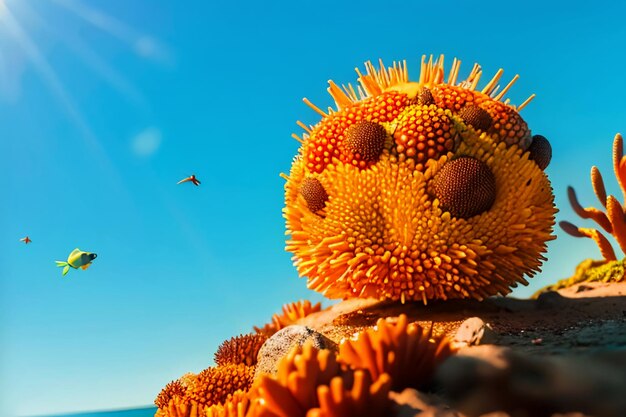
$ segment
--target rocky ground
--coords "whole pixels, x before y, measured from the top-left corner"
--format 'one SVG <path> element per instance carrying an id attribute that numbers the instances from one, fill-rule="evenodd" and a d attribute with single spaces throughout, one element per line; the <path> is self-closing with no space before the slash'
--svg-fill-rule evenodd
<path id="1" fill-rule="evenodd" d="M 463 300 L 429 304 L 413 303 L 402 304 L 369 300 L 350 300 L 339 303 L 324 311 L 310 315 L 297 323 L 312 328 L 337 343 L 359 331 L 372 326 L 382 317 L 394 318 L 402 314 L 437 333 L 445 333 L 455 340 L 460 352 L 439 368 L 430 393 L 410 390 L 394 394 L 398 417 L 461 416 L 518 417 L 567 416 L 626 417 L 626 283 L 586 283 L 539 295 L 538 299 L 493 298 L 480 302 Z"/>

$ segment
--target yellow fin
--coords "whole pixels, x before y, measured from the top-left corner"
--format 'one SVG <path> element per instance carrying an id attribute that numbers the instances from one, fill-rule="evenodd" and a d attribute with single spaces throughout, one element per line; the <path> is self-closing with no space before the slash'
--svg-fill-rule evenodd
<path id="1" fill-rule="evenodd" d="M 82 270 L 86 270 L 91 264 L 92 263 L 87 263 L 89 264 L 86 264 L 82 266 L 81 267 Z"/>

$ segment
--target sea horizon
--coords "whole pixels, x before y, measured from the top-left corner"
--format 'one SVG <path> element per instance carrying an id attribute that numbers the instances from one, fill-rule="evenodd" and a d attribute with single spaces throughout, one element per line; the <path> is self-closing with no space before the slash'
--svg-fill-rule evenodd
<path id="1" fill-rule="evenodd" d="M 145 406 L 142 407 L 119 409 L 100 410 L 88 411 L 81 411 L 64 413 L 50 414 L 43 414 L 28 416 L 21 416 L 24 417 L 153 417 L 158 407 L 152 406 Z"/>

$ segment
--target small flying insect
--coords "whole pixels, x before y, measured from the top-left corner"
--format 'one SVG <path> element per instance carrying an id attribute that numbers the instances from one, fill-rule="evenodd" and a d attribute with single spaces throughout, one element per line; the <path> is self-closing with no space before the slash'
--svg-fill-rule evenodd
<path id="1" fill-rule="evenodd" d="M 191 176 L 185 178 L 178 182 L 177 184 L 180 184 L 186 182 L 192 182 L 195 186 L 199 186 L 201 182 L 197 179 L 195 175 L 191 175 Z"/>
<path id="2" fill-rule="evenodd" d="M 20 239 L 20 241 L 25 243 L 26 244 L 30 243 L 33 241 L 28 237 L 30 236 L 26 236 L 26 237 Z"/>

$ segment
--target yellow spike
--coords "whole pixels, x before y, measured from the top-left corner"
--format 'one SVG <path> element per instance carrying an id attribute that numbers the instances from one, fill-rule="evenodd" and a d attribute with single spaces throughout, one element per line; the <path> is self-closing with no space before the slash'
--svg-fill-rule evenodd
<path id="1" fill-rule="evenodd" d="M 515 82 L 519 79 L 519 75 L 517 73 L 513 78 L 507 85 L 495 98 L 497 100 L 501 100 L 504 95 L 505 95 Z"/>
<path id="2" fill-rule="evenodd" d="M 482 73 L 482 72 L 480 69 L 476 74 L 474 80 L 473 80 L 470 88 L 471 90 L 475 90 L 478 83 L 481 77 Z"/>
<path id="3" fill-rule="evenodd" d="M 433 75 L 433 55 L 431 54 L 428 61 L 427 68 L 428 66 L 427 79 L 427 83 L 430 83 Z"/>
<path id="4" fill-rule="evenodd" d="M 293 133 L 292 133 L 291 137 L 293 138 L 300 143 L 303 144 L 305 143 L 303 139 L 298 136 L 297 134 Z"/>
<path id="5" fill-rule="evenodd" d="M 425 61 L 426 55 L 422 55 L 421 61 L 420 72 L 419 84 L 424 84 L 426 81 L 427 69 Z"/>
<path id="6" fill-rule="evenodd" d="M 357 101 L 358 100 L 358 96 L 351 83 L 349 83 L 347 87 L 347 89 L 344 85 L 343 87 L 346 92 L 353 101 Z"/>
<path id="7" fill-rule="evenodd" d="M 454 58 L 451 70 L 449 75 L 448 82 L 449 85 L 453 85 L 456 84 L 459 70 L 460 68 L 461 61 L 455 58 Z"/>
<path id="8" fill-rule="evenodd" d="M 331 80 L 328 81 L 329 84 L 328 91 L 331 96 L 339 109 L 350 105 L 354 102 L 346 95 L 344 91 Z"/>
<path id="9" fill-rule="evenodd" d="M 369 68 L 368 69 L 368 74 L 366 75 L 361 74 L 357 67 L 356 71 L 359 76 L 359 82 L 363 87 L 365 91 L 367 97 L 374 96 L 378 95 L 382 93 L 382 89 L 380 87 L 378 83 L 369 72 Z M 368 61 L 369 67 L 372 68 L 370 63 Z"/>
<path id="10" fill-rule="evenodd" d="M 481 72 L 481 68 L 479 64 L 477 63 L 475 63 L 469 75 L 466 80 L 470 85 L 474 77 L 476 77 L 477 73 Z"/>
<path id="11" fill-rule="evenodd" d="M 316 106 L 306 98 L 303 98 L 303 102 L 309 106 L 312 109 L 323 117 L 327 117 L 329 115 L 322 110 Z"/>
<path id="12" fill-rule="evenodd" d="M 533 93 L 521 104 L 519 106 L 518 105 L 516 109 L 518 112 L 520 111 L 530 103 L 536 96 L 537 95 Z"/>
<path id="13" fill-rule="evenodd" d="M 481 91 L 481 93 L 484 93 L 488 95 L 492 95 L 491 94 L 502 75 L 504 71 L 501 67 L 489 82 Z"/>
<path id="14" fill-rule="evenodd" d="M 409 78 L 408 73 L 408 69 L 406 60 L 403 60 L 403 64 L 402 79 L 403 82 L 407 82 Z"/>
<path id="15" fill-rule="evenodd" d="M 282 178 L 287 181 L 291 180 L 290 179 L 290 177 L 284 173 L 283 174 L 282 172 L 278 175 Z"/>
<path id="16" fill-rule="evenodd" d="M 387 87 L 389 84 L 389 74 L 383 63 L 382 59 L 379 59 L 379 65 L 380 69 L 378 73 L 380 79 L 378 80 L 380 85 L 383 87 Z"/>
<path id="17" fill-rule="evenodd" d="M 438 84 L 443 82 L 444 76 L 444 56 L 442 53 L 439 58 L 435 61 L 434 66 L 432 78 L 432 83 L 434 84 Z"/>
<path id="18" fill-rule="evenodd" d="M 310 134 L 312 133 L 312 129 L 307 126 L 302 122 L 298 120 L 296 123 L 296 124 L 308 133 Z"/>

